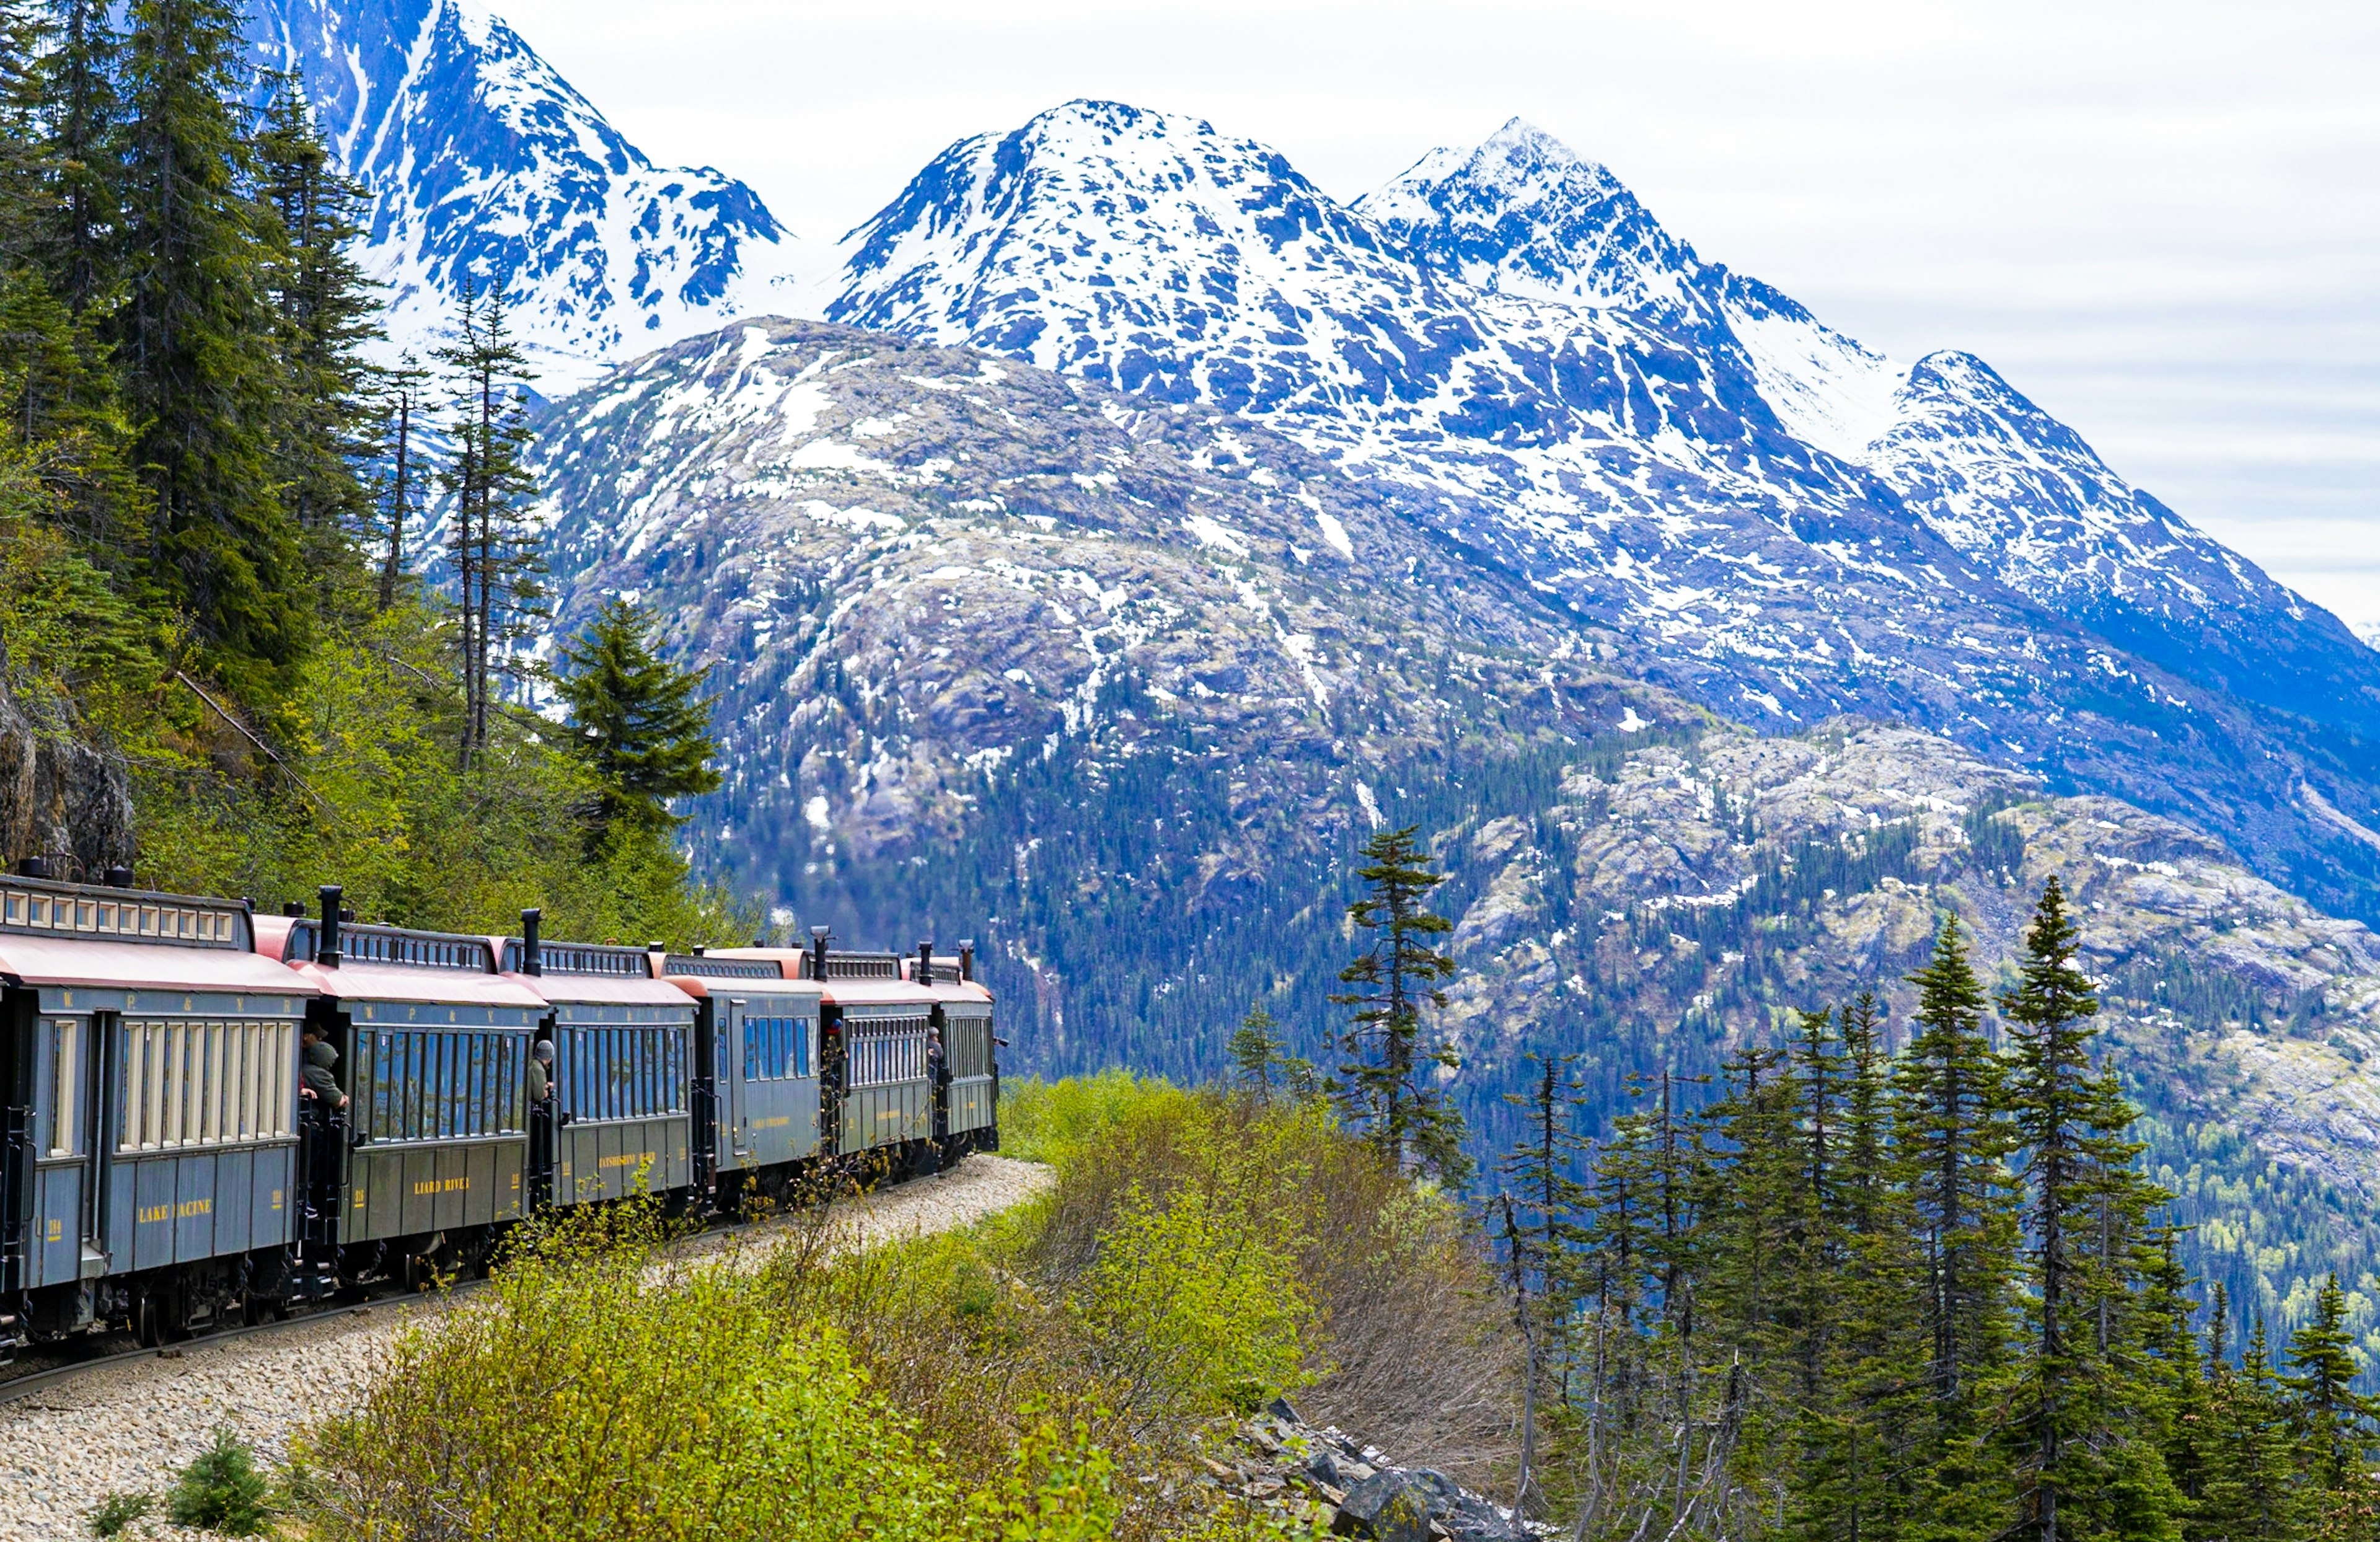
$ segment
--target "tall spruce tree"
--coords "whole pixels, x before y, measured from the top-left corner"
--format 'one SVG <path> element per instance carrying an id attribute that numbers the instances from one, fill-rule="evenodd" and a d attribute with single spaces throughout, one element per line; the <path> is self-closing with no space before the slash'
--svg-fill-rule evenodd
<path id="1" fill-rule="evenodd" d="M 2324 1531 L 2328 1535 L 2370 1534 L 2375 1497 L 2371 1463 L 2374 1418 L 2380 1415 L 2380 1400 L 2356 1390 L 2359 1368 L 2354 1356 L 2344 1291 L 2334 1273 L 2317 1293 L 2314 1314 L 2291 1334 L 2285 1357 L 2288 1373 L 2281 1377 L 2301 1454 L 2318 1493 Z"/>
<path id="2" fill-rule="evenodd" d="M 2258 1317 L 2238 1367 L 2230 1366 L 2222 1318 L 2218 1317 L 2208 1344 L 2208 1400 L 2205 1465 L 2201 1495 L 2184 1522 L 2185 1535 L 2194 1542 L 2296 1542 L 2304 1536 L 2305 1499 L 2288 1414 L 2272 1370 L 2265 1326 Z"/>
<path id="3" fill-rule="evenodd" d="M 1293 1066 L 1304 1063 L 1293 1060 L 1276 1028 L 1275 1019 L 1260 1002 L 1254 1002 L 1229 1041 L 1228 1052 L 1232 1062 L 1240 1088 L 1262 1104 L 1270 1104 L 1278 1083 L 1292 1079 Z"/>
<path id="4" fill-rule="evenodd" d="M 2014 1236 L 2004 1162 L 2013 1138 L 2003 1110 L 2001 1065 L 1984 1031 L 1985 992 L 1975 977 L 1956 917 L 1944 918 L 1927 967 L 1911 977 L 1921 992 L 1914 1034 L 1896 1072 L 1894 1145 L 1910 1172 L 1912 1195 L 1926 1240 L 1932 1282 L 1927 1316 L 1935 1343 L 1931 1376 L 1946 1428 L 1970 1423 L 1978 1380 L 2001 1364 L 2006 1347 L 2006 1262 Z"/>
<path id="5" fill-rule="evenodd" d="M 1463 1121 L 1431 1073 L 1457 1064 L 1450 1047 L 1423 1042 L 1423 1007 L 1446 1004 L 1440 983 L 1455 974 L 1454 959 L 1437 945 L 1453 923 L 1427 910 L 1427 896 L 1444 880 L 1418 838 L 1418 826 L 1376 832 L 1361 847 L 1364 896 L 1348 905 L 1349 920 L 1370 938 L 1365 952 L 1342 969 L 1339 979 L 1354 990 L 1331 994 L 1331 1002 L 1354 1008 L 1341 1044 L 1349 1058 L 1341 1067 L 1342 1099 L 1385 1157 L 1461 1184 L 1469 1175 L 1471 1161 L 1463 1150 Z"/>
<path id="6" fill-rule="evenodd" d="M 41 260 L 52 291 L 78 321 L 114 307 L 126 252 L 117 232 L 122 207 L 125 127 L 117 83 L 121 44 L 104 0 L 58 0 L 46 7 L 48 23 L 38 67 L 39 120 L 43 136 L 41 150 L 54 184 L 42 204 Z"/>
<path id="7" fill-rule="evenodd" d="M 387 449 L 389 467 L 381 535 L 382 543 L 377 593 L 379 606 L 384 611 L 394 603 L 407 571 L 406 536 L 408 525 L 419 513 L 423 488 L 431 478 L 420 443 L 419 415 L 426 405 L 422 391 L 429 376 L 408 350 L 396 364 L 381 371 L 382 407 L 387 430 L 382 441 Z"/>
<path id="8" fill-rule="evenodd" d="M 152 560 L 168 596 L 187 612 L 227 680 L 250 690 L 263 689 L 308 647 L 311 622 L 298 531 L 281 501 L 271 429 L 281 412 L 278 336 L 268 292 L 273 249 L 269 214 L 247 192 L 255 164 L 239 119 L 242 50 L 237 7 L 225 0 L 131 0 L 123 58 L 124 164 L 118 249 L 125 298 L 111 322 L 133 419 L 140 425 L 135 457 L 152 497 Z"/>
<path id="9" fill-rule="evenodd" d="M 2114 1082 L 2093 1063 L 2096 996 L 2076 962 L 2080 936 L 2057 878 L 2049 879 L 2025 935 L 2020 986 L 1999 1001 L 2013 1043 L 2003 1091 L 2022 1161 L 2027 1264 L 2022 1299 L 2031 1321 L 2016 1422 L 2026 1448 L 2018 1457 L 2032 1527 L 2043 1542 L 2058 1542 L 2059 1536 L 2155 1535 L 2178 1503 L 2165 1485 L 2161 1452 L 2142 1441 L 2127 1413 L 2140 1402 L 2135 1291 L 2143 1283 L 2137 1256 L 2151 1208 L 2168 1199 L 2131 1172 L 2140 1147 L 2123 1138 L 2135 1115 Z"/>
<path id="10" fill-rule="evenodd" d="M 276 309 L 283 374 L 275 452 L 285 504 L 305 535 L 317 574 L 346 578 L 350 541 L 377 528 L 369 486 L 359 470 L 376 454 L 375 372 L 365 358 L 365 348 L 382 335 L 380 297 L 349 253 L 364 231 L 367 200 L 362 188 L 338 172 L 295 80 L 281 80 L 255 139 L 259 195 L 273 216 L 270 275 Z"/>
<path id="11" fill-rule="evenodd" d="M 702 673 L 676 668 L 663 657 L 647 618 L 629 601 L 615 599 L 606 603 L 588 630 L 561 649 L 565 668 L 556 687 L 570 710 L 568 747 L 592 771 L 601 794 L 587 827 L 590 850 L 599 850 L 621 832 L 658 837 L 680 822 L 668 807 L 674 799 L 716 791 L 721 778 L 711 764 L 718 747 L 709 730 L 713 697 L 701 695 Z"/>
<path id="12" fill-rule="evenodd" d="M 433 353 L 446 370 L 453 396 L 452 451 L 440 480 L 451 500 L 449 556 L 457 582 L 458 644 L 466 711 L 457 759 L 468 771 L 488 741 L 497 672 L 511 648 L 547 614 L 540 541 L 524 506 L 535 489 L 524 457 L 530 435 L 526 421 L 527 359 L 507 331 L 499 286 L 480 290 L 467 278 L 459 301 L 457 337 Z"/>

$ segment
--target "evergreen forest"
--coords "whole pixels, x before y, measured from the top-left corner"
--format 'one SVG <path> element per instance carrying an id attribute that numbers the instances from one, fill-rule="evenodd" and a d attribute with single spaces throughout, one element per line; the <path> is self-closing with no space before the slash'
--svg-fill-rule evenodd
<path id="1" fill-rule="evenodd" d="M 525 451 L 532 384 L 505 324 L 499 275 L 480 275 L 435 358 L 381 362 L 382 298 L 348 257 L 369 194 L 340 175 L 294 84 L 253 76 L 233 0 L 135 0 L 127 6 L 9 0 L 0 6 L 0 648 L 19 749 L 65 791 L 14 812 L 12 860 L 41 857 L 56 877 L 89 877 L 123 861 L 144 887 L 245 895 L 273 908 L 336 880 L 367 920 L 504 931 L 533 904 L 561 935 L 691 942 L 748 934 L 751 917 L 686 879 L 665 800 L 703 786 L 707 716 L 694 683 L 661 660 L 646 619 L 623 607 L 561 650 L 568 726 L 527 708 L 541 669 L 523 645 L 548 617 Z M 437 511 L 429 550 L 407 550 L 427 509 Z"/>
<path id="2" fill-rule="evenodd" d="M 1915 984 L 1921 1003 L 1905 1046 L 1888 1049 L 1874 992 L 1803 1012 L 1785 1042 L 1737 1049 L 1712 1077 L 1631 1076 L 1632 1108 L 1590 1139 L 1574 1054 L 1542 1057 L 1504 1153 L 1481 1185 L 1529 1370 L 1518 1493 L 1576 1537 L 2271 1538 L 2372 1536 L 2380 1526 L 2380 1401 L 2362 1392 L 2345 1290 L 2330 1277 L 2303 1321 L 2285 1333 L 2182 1263 L 2173 1195 L 2149 1174 L 2132 1106 L 2095 1026 L 2098 994 L 2076 962 L 2080 929 L 2054 878 L 2034 908 L 2017 977 L 1996 993 L 1977 977 L 1956 920 L 1945 920 Z M 1437 1053 L 1419 1014 L 1403 1008 L 1444 976 L 1424 901 L 1437 881 L 1406 830 L 1374 836 L 1351 919 L 1382 940 L 1343 972 L 1366 990 L 1338 1046 L 1351 1057 L 1330 1079 L 1287 1053 L 1259 1008 L 1231 1041 L 1241 1089 L 1260 1100 L 1327 1089 L 1390 1166 L 1460 1180 L 1444 1123 L 1461 1117 L 1412 1072 Z"/>

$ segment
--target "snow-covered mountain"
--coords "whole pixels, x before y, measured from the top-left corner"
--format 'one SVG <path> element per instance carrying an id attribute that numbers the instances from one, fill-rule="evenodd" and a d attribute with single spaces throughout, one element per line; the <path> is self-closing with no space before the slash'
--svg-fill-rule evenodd
<path id="1" fill-rule="evenodd" d="M 657 167 L 501 20 L 471 0 L 253 0 L 246 23 L 256 64 L 298 79 L 346 170 L 375 194 L 364 264 L 390 287 L 392 339 L 423 353 L 447 332 L 463 285 L 500 284 L 546 395 L 562 395 L 594 379 L 610 363 L 780 304 L 801 249 L 747 186 L 713 169 Z"/>
<path id="2" fill-rule="evenodd" d="M 1196 118 L 1086 100 L 950 147 L 873 216 L 811 264 L 748 189 L 717 173 L 659 171 L 505 27 L 462 0 L 268 0 L 255 26 L 261 53 L 296 69 L 346 159 L 380 194 L 370 258 L 399 285 L 400 327 L 417 333 L 442 315 L 465 273 L 502 273 L 518 322 L 546 350 L 549 391 L 741 313 L 780 311 L 1026 361 L 1172 411 L 1234 415 L 1275 431 L 1441 553 L 1439 572 L 1508 584 L 1597 654 L 1725 716 L 1780 730 L 1851 712 L 1918 723 L 2057 779 L 2190 819 L 2329 906 L 2380 917 L 2380 654 L 2130 483 L 1978 358 L 1944 351 L 1903 366 L 1864 348 L 1773 288 L 1700 258 L 1608 171 L 1517 120 L 1472 150 L 1435 151 L 1372 195 L 1342 204 L 1270 149 Z M 1327 540 L 1310 485 L 1261 492 Z"/>

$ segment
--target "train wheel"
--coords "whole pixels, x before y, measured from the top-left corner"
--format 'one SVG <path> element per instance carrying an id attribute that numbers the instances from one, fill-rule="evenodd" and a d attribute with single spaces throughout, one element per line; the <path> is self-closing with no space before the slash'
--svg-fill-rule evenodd
<path id="1" fill-rule="evenodd" d="M 142 1348 L 161 1348 L 166 1343 L 168 1335 L 166 1305 L 160 1292 L 153 1289 L 142 1289 L 136 1295 L 132 1312 L 132 1330 L 136 1342 Z"/>

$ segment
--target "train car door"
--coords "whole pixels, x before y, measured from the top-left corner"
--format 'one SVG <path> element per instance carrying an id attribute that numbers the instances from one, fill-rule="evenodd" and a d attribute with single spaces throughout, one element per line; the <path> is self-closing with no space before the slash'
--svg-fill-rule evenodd
<path id="1" fill-rule="evenodd" d="M 729 1047 L 727 1063 L 722 1072 L 722 1080 L 728 1090 L 728 1121 L 734 1154 L 740 1160 L 748 1158 L 752 1149 L 749 1135 L 746 1070 L 748 1061 L 746 1044 L 748 1002 L 744 999 L 732 999 L 726 1003 L 730 1026 L 722 1037 Z"/>
<path id="2" fill-rule="evenodd" d="M 30 1230 L 34 1207 L 32 1066 L 39 1019 L 28 996 L 12 992 L 0 1014 L 0 1285 L 12 1314 L 0 1321 L 0 1342 L 15 1342 L 18 1326 L 13 1315 L 13 1304 L 30 1282 Z"/>
<path id="3" fill-rule="evenodd" d="M 83 1063 L 82 1133 L 86 1179 L 81 1207 L 80 1273 L 85 1280 L 104 1275 L 110 1261 L 107 1247 L 111 1184 L 108 1172 L 119 1122 L 117 1090 L 120 1082 L 121 1015 L 114 1012 L 95 1013 L 90 1020 Z"/>

